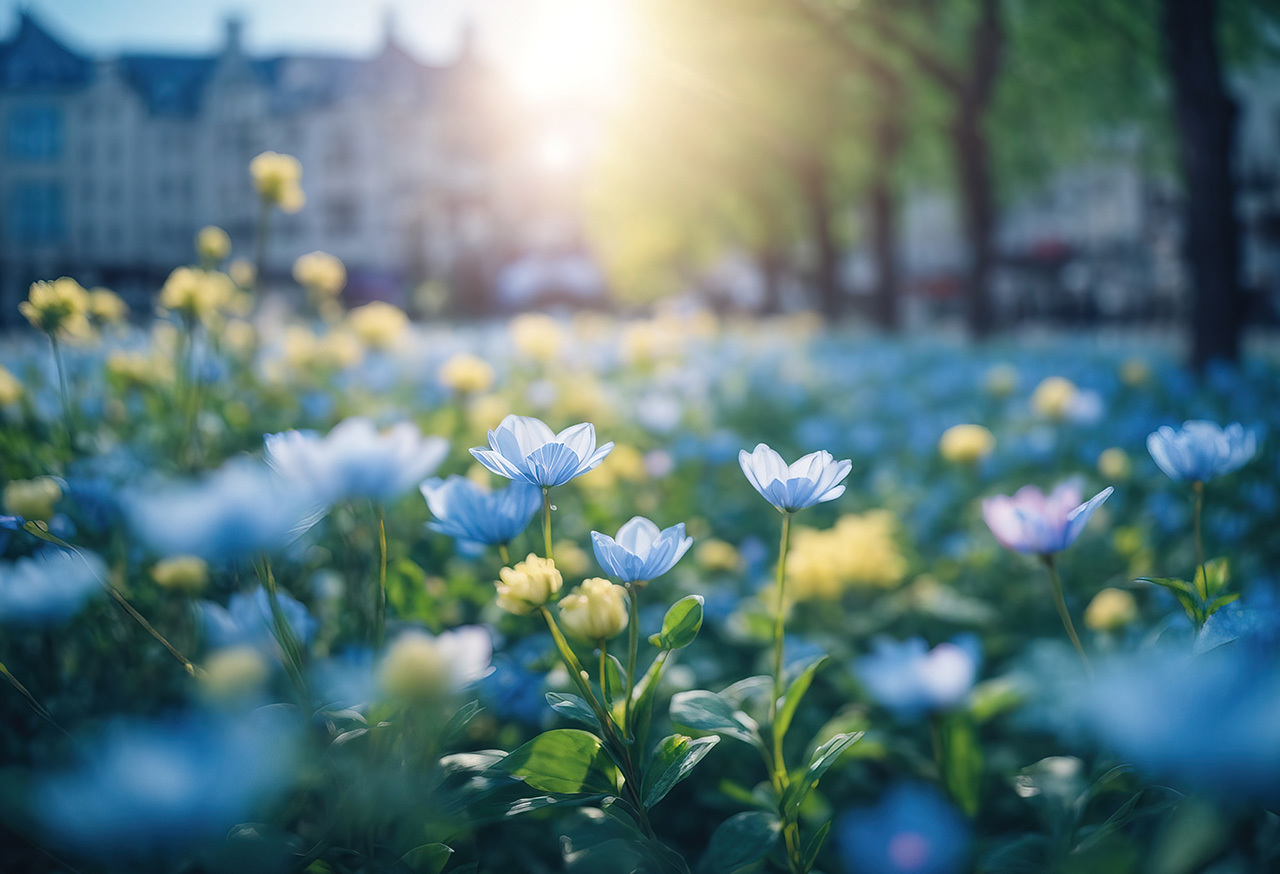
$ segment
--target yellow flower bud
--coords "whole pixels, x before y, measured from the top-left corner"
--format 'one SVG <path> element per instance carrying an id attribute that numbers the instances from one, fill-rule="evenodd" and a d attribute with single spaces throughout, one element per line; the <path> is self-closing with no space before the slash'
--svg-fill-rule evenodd
<path id="1" fill-rule="evenodd" d="M 20 380 L 4 367 L 0 365 L 0 407 L 13 404 L 20 400 L 24 393 L 24 388 Z"/>
<path id="2" fill-rule="evenodd" d="M 231 241 L 227 233 L 220 227 L 210 225 L 202 228 L 196 236 L 195 247 L 199 259 L 210 264 L 216 264 L 222 261 L 231 253 Z"/>
<path id="3" fill-rule="evenodd" d="M 740 556 L 737 549 L 732 544 L 719 539 L 711 538 L 701 541 L 695 548 L 694 557 L 696 562 L 705 569 L 709 571 L 733 571 L 737 569 L 740 563 Z"/>
<path id="4" fill-rule="evenodd" d="M 995 397 L 1002 398 L 1010 396 L 1017 387 L 1018 375 L 1017 371 L 1013 366 L 1006 364 L 999 364 L 990 368 L 985 375 L 985 387 L 987 392 Z"/>
<path id="5" fill-rule="evenodd" d="M 102 326 L 121 323 L 127 318 L 129 309 L 126 303 L 115 293 L 105 288 L 94 288 L 88 292 L 88 316 L 93 325 Z"/>
<path id="6" fill-rule="evenodd" d="M 388 697 L 415 702 L 429 701 L 447 694 L 450 690 L 452 673 L 448 657 L 436 639 L 424 633 L 411 631 L 402 634 L 390 645 L 379 669 L 379 685 Z"/>
<path id="7" fill-rule="evenodd" d="M 190 594 L 199 593 L 208 582 L 208 568 L 206 562 L 197 556 L 184 555 L 167 558 L 157 563 L 152 569 L 151 574 L 156 583 L 163 588 Z"/>
<path id="8" fill-rule="evenodd" d="M 380 301 L 376 301 L 353 310 L 348 319 L 349 326 L 356 336 L 369 347 L 377 349 L 388 349 L 394 346 L 408 327 L 408 319 L 404 312 L 394 305 Z"/>
<path id="9" fill-rule="evenodd" d="M 1109 480 L 1123 480 L 1128 478 L 1132 470 L 1132 464 L 1128 452 L 1118 447 L 1112 447 L 1103 451 L 1098 458 L 1097 466 L 1100 473 Z"/>
<path id="10" fill-rule="evenodd" d="M 1138 610 L 1135 598 L 1129 591 L 1113 588 L 1104 588 L 1094 597 L 1085 610 L 1084 619 L 1086 626 L 1093 630 L 1104 631 L 1113 631 L 1123 627 L 1136 619 Z"/>
<path id="11" fill-rule="evenodd" d="M 297 282 L 318 298 L 334 298 L 341 292 L 347 283 L 347 273 L 343 262 L 334 256 L 319 250 L 299 257 L 295 262 L 292 269 L 292 275 Z"/>
<path id="12" fill-rule="evenodd" d="M 256 269 L 252 263 L 244 259 L 238 259 L 231 262 L 228 268 L 228 273 L 233 282 L 242 289 L 252 288 L 256 282 Z"/>
<path id="13" fill-rule="evenodd" d="M 1128 358 L 1122 364 L 1120 370 L 1120 376 L 1123 383 L 1130 387 L 1139 387 L 1146 384 L 1151 379 L 1151 370 L 1149 364 L 1142 358 Z"/>
<path id="14" fill-rule="evenodd" d="M 293 156 L 268 151 L 256 156 L 250 163 L 249 169 L 255 189 L 264 202 L 278 206 L 285 212 L 298 212 L 306 201 L 300 185 L 302 170 L 300 162 Z"/>
<path id="15" fill-rule="evenodd" d="M 560 622 L 567 634 L 582 641 L 595 642 L 613 638 L 627 627 L 629 619 L 626 588 L 602 578 L 590 578 L 585 580 L 559 603 Z"/>
<path id="16" fill-rule="evenodd" d="M 530 552 L 525 560 L 510 568 L 504 567 L 499 571 L 500 581 L 496 584 L 498 593 L 497 602 L 499 607 L 515 615 L 526 615 L 545 604 L 560 591 L 563 581 L 561 574 L 552 560 L 541 558 Z"/>
<path id="17" fill-rule="evenodd" d="M 48 521 L 54 514 L 56 505 L 63 496 L 62 489 L 56 480 L 51 477 L 44 476 L 26 480 L 13 480 L 6 484 L 3 494 L 5 512 L 10 515 L 18 516 L 30 521 Z"/>
<path id="18" fill-rule="evenodd" d="M 554 359 L 566 342 L 565 333 L 559 322 L 547 315 L 536 313 L 529 313 L 515 317 L 508 325 L 514 347 L 521 356 L 545 363 Z"/>
<path id="19" fill-rule="evenodd" d="M 1031 407 L 1039 414 L 1050 419 L 1061 419 L 1065 417 L 1078 391 L 1074 383 L 1062 377 L 1054 376 L 1045 379 L 1037 386 L 1031 398 Z"/>
<path id="20" fill-rule="evenodd" d="M 440 383 L 451 390 L 460 393 L 473 394 L 487 391 L 495 382 L 495 372 L 492 366 L 482 358 L 468 353 L 457 353 L 443 363 L 436 374 Z"/>
<path id="21" fill-rule="evenodd" d="M 172 271 L 162 287 L 158 304 L 163 309 L 178 313 L 192 322 L 200 322 L 207 325 L 215 320 L 221 311 L 233 302 L 235 288 L 227 275 L 217 271 L 208 271 L 186 267 L 180 267 Z"/>
<path id="22" fill-rule="evenodd" d="M 209 698 L 220 701 L 227 701 L 241 698 L 259 689 L 269 677 L 269 668 L 262 654 L 251 646 L 236 646 L 215 651 L 204 663 L 204 671 L 200 676 L 202 691 Z"/>
<path id="23" fill-rule="evenodd" d="M 957 463 L 974 463 L 988 456 L 994 449 L 996 441 L 992 433 L 984 426 L 973 424 L 960 424 L 947 429 L 943 434 L 939 443 L 939 451 L 946 460 Z"/>
<path id="24" fill-rule="evenodd" d="M 65 276 L 51 282 L 39 280 L 30 286 L 28 300 L 19 304 L 19 311 L 33 326 L 50 335 L 71 338 L 85 337 L 91 334 L 90 326 L 87 318 L 89 303 L 88 292 L 76 281 Z"/>

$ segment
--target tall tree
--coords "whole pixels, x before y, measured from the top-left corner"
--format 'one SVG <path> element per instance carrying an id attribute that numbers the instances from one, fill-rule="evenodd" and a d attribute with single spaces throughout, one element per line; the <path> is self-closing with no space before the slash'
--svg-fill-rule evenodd
<path id="1" fill-rule="evenodd" d="M 1186 196 L 1185 245 L 1194 286 L 1192 309 L 1192 364 L 1199 368 L 1216 359 L 1233 362 L 1239 359 L 1242 309 L 1239 284 L 1241 236 L 1235 207 L 1236 181 L 1232 167 L 1236 139 L 1237 103 L 1224 87 L 1222 59 L 1218 44 L 1220 25 L 1218 0 L 1162 0 L 1160 13 Z"/>

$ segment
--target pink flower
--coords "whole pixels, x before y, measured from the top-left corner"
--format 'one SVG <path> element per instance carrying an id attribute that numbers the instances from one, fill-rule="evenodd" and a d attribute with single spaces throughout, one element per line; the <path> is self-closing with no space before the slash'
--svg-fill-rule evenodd
<path id="1" fill-rule="evenodd" d="M 1035 486 L 1024 486 L 1011 497 L 1000 495 L 984 499 L 982 508 L 984 519 L 995 537 L 1006 548 L 1024 553 L 1047 555 L 1064 550 L 1075 541 L 1094 512 L 1114 492 L 1110 486 L 1085 503 L 1081 503 L 1081 483 L 1078 478 L 1060 483 L 1048 496 Z"/>

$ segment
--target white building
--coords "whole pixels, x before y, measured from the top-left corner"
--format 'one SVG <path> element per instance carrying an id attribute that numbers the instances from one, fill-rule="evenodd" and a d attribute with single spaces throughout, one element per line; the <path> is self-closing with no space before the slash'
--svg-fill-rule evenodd
<path id="1" fill-rule="evenodd" d="M 519 224 L 502 179 L 502 145 L 513 140 L 492 71 L 477 58 L 468 39 L 455 62 L 439 68 L 419 63 L 398 46 L 390 27 L 382 50 L 368 59 L 326 56 L 247 57 L 241 47 L 241 25 L 229 20 L 222 50 L 214 56 L 134 54 L 94 60 L 63 45 L 27 13 L 20 13 L 17 29 L 0 49 L 0 323 L 11 321 L 30 281 L 70 274 L 87 286 L 103 284 L 139 300 L 154 292 L 172 267 L 193 261 L 193 238 L 201 226 L 215 223 L 229 232 L 238 257 L 252 257 L 258 206 L 247 169 L 253 156 L 267 149 L 296 155 L 304 166 L 305 209 L 294 215 L 273 215 L 266 276 L 284 277 L 296 256 L 319 248 L 339 256 L 350 268 L 352 295 L 397 293 L 426 279 L 443 278 L 481 309 L 498 266 L 520 253 L 520 241 L 504 235 Z"/>

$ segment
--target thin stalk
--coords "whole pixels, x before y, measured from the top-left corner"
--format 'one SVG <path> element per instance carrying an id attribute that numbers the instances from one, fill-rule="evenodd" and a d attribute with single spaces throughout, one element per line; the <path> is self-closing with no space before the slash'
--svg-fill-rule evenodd
<path id="1" fill-rule="evenodd" d="M 263 557 L 263 568 L 260 574 L 266 588 L 276 637 L 284 653 L 284 664 L 287 672 L 303 704 L 309 704 L 309 694 L 302 673 L 301 651 L 297 640 L 280 605 L 276 583 L 268 557 Z"/>
<path id="2" fill-rule="evenodd" d="M 51 714 L 39 701 L 10 671 L 5 664 L 0 663 L 0 672 L 13 688 L 19 693 L 34 712 L 64 735 L 70 737 L 67 731 L 54 720 Z"/>
<path id="3" fill-rule="evenodd" d="M 783 693 L 783 667 L 784 645 L 786 560 L 789 545 L 791 513 L 784 511 L 780 539 L 780 547 L 777 571 L 777 609 L 775 625 L 774 642 L 773 676 L 774 682 L 773 693 L 770 705 L 770 717 L 771 723 L 776 714 L 777 702 Z"/>
<path id="4" fill-rule="evenodd" d="M 68 452 L 74 452 L 75 433 L 74 422 L 70 398 L 69 386 L 60 346 L 55 333 L 50 333 L 49 337 L 52 349 L 59 381 L 60 391 L 68 448 Z"/>
<path id="5" fill-rule="evenodd" d="M 266 249 L 269 232 L 269 222 L 271 211 L 271 204 L 263 198 L 260 204 L 255 236 L 254 263 L 255 272 L 254 279 L 254 291 L 260 293 L 262 289 L 262 279 L 265 266 Z"/>
<path id="6" fill-rule="evenodd" d="M 504 566 L 510 566 L 510 556 L 507 544 L 502 543 L 497 545 L 499 556 Z"/>
<path id="7" fill-rule="evenodd" d="M 1091 677 L 1093 673 L 1092 667 L 1074 627 L 1070 614 L 1066 605 L 1061 582 L 1052 554 L 1044 554 L 1043 559 L 1048 571 L 1055 602 L 1055 606 L 1069 638 L 1079 655 L 1087 672 Z"/>
<path id="8" fill-rule="evenodd" d="M 137 611 L 120 591 L 109 583 L 103 582 L 106 589 L 123 609 L 145 630 L 167 650 L 171 656 L 183 666 L 189 675 L 196 676 L 198 671 L 193 664 L 162 635 Z"/>
<path id="9" fill-rule="evenodd" d="M 551 613 L 545 605 L 539 609 L 552 635 L 558 651 L 575 684 L 600 721 L 603 729 L 607 730 L 611 723 L 601 703 L 597 700 L 586 679 L 587 673 L 572 650 Z"/>
<path id="10" fill-rule="evenodd" d="M 553 546 L 551 528 L 551 517 L 552 507 L 549 496 L 549 491 L 546 487 L 542 489 L 543 499 L 543 522 L 544 554 L 547 559 L 553 561 Z"/>
<path id="11" fill-rule="evenodd" d="M 599 679 L 603 700 L 607 703 L 610 699 L 607 666 L 607 642 L 602 639 L 599 643 Z"/>
<path id="12" fill-rule="evenodd" d="M 375 647 L 380 649 L 385 639 L 386 591 L 387 561 L 387 542 L 383 510 L 380 505 L 377 510 L 379 530 L 379 550 L 380 554 L 379 573 L 379 588 L 375 598 Z"/>
<path id="13" fill-rule="evenodd" d="M 1202 602 L 1208 600 L 1208 583 L 1205 568 L 1205 551 L 1203 542 L 1202 523 L 1205 487 L 1203 481 L 1195 481 L 1193 485 L 1193 513 L 1194 537 L 1197 567 L 1196 586 Z"/>
<path id="14" fill-rule="evenodd" d="M 638 585 L 635 581 L 626 583 L 629 606 L 629 620 L 626 698 L 624 704 L 624 720 L 623 729 L 628 737 L 634 737 L 634 729 L 631 723 L 632 702 L 635 686 L 635 681 L 638 653 L 639 631 L 638 604 Z"/>

